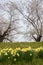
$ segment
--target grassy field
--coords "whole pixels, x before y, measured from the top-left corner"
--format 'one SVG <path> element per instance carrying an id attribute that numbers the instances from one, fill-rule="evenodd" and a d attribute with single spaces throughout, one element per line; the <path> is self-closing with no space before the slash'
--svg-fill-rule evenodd
<path id="1" fill-rule="evenodd" d="M 0 49 L 7 48 L 13 48 L 13 49 L 17 47 L 18 47 L 22 48 L 31 46 L 32 48 L 43 47 L 43 42 L 16 42 L 14 43 L 0 43 Z"/>
<path id="2" fill-rule="evenodd" d="M 43 42 L 17 42 L 13 43 L 0 43 L 0 50 L 4 48 L 13 48 L 14 49 L 18 47 L 23 48 L 31 46 L 33 48 L 43 47 Z M 24 60 L 20 62 L 16 62 L 16 64 L 10 64 L 9 62 L 1 63 L 0 61 L 0 65 L 43 65 L 43 59 L 35 58 L 37 59 L 33 59 L 32 63 L 28 63 L 24 62 Z"/>

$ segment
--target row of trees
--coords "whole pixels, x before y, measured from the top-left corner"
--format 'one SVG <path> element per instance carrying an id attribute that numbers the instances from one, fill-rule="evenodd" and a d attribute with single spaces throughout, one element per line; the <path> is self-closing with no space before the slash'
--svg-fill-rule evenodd
<path id="1" fill-rule="evenodd" d="M 31 1 L 28 1 L 28 5 L 26 1 L 26 4 L 25 5 L 27 5 L 27 6 L 25 7 L 25 10 L 23 9 L 23 6 L 20 8 L 20 6 L 18 6 L 19 4 L 18 5 L 17 4 L 15 4 L 15 2 L 9 2 L 10 3 L 0 4 L 0 12 L 2 12 L 0 13 L 0 42 L 2 42 L 6 40 L 10 41 L 10 42 L 14 42 L 12 41 L 12 35 L 14 36 L 14 35 L 16 35 L 16 34 L 23 34 L 24 35 L 24 38 L 27 38 L 27 41 L 30 38 L 30 39 L 34 39 L 35 41 L 41 41 L 41 39 L 43 37 L 43 0 L 31 0 Z M 21 14 L 22 17 L 23 18 L 23 22 L 24 22 L 27 28 L 26 32 L 21 32 L 21 31 L 18 31 L 19 28 L 17 25 L 20 22 L 16 22 L 20 20 L 19 15 Z M 26 11 L 26 14 L 24 13 Z M 14 33 L 12 34 L 12 32 Z M 1 14 L 1 13 L 3 13 Z M 27 14 L 29 14 L 27 15 Z M 21 3 L 21 2 L 20 2 Z M 7 15 L 7 16 L 6 16 Z M 13 31 L 14 31 L 14 32 Z"/>

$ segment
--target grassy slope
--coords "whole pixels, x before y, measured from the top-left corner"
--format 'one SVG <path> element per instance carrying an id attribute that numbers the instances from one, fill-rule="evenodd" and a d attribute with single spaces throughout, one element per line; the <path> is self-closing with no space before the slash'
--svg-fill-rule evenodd
<path id="1" fill-rule="evenodd" d="M 31 46 L 32 48 L 36 48 L 42 46 L 43 48 L 43 42 L 30 42 L 32 43 L 28 42 L 16 42 L 14 43 L 0 43 L 0 49 L 5 48 L 10 48 L 10 47 L 14 49 L 14 48 L 18 47 L 23 48 L 23 47 L 27 47 Z"/>

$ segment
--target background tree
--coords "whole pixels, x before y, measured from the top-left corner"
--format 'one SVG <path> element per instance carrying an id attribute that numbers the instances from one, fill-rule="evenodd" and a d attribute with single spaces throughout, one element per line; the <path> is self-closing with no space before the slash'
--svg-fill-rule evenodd
<path id="1" fill-rule="evenodd" d="M 8 2 L 10 3 L 0 4 L 0 13 L 1 11 L 0 16 L 0 42 L 6 41 L 7 40 L 11 42 L 12 42 L 12 34 L 13 36 L 17 34 L 17 28 L 16 24 L 19 24 L 16 22 L 18 19 L 16 16 L 15 9 L 16 11 L 16 5 L 14 4 L 13 6 L 12 2 Z M 14 34 L 13 32 L 14 30 Z M 7 16 L 6 17 L 6 15 L 7 15 Z"/>
<path id="2" fill-rule="evenodd" d="M 27 21 L 25 22 L 27 25 L 27 29 L 26 33 L 23 34 L 27 35 L 28 38 L 28 35 L 26 34 L 30 34 L 30 38 L 31 37 L 36 41 L 41 41 L 41 39 L 43 35 L 43 0 L 32 0 L 27 2 L 29 2 L 29 3 L 27 7 L 26 8 L 27 14 L 29 15 L 24 14 L 22 10 L 19 8 L 18 9 L 19 11 Z M 29 29 L 30 26 L 30 31 Z"/>

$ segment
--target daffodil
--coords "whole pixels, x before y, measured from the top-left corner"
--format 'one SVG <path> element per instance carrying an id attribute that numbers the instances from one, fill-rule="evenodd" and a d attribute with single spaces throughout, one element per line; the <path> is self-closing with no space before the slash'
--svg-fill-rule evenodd
<path id="1" fill-rule="evenodd" d="M 30 56 L 32 56 L 32 53 L 30 53 Z"/>
<path id="2" fill-rule="evenodd" d="M 35 51 L 38 52 L 41 50 L 43 50 L 43 47 L 39 47 L 41 48 L 36 48 Z"/>
<path id="3" fill-rule="evenodd" d="M 10 57 L 7 58 L 10 59 Z"/>
<path id="4" fill-rule="evenodd" d="M 31 50 L 32 50 L 32 48 L 30 46 L 26 49 Z"/>
<path id="5" fill-rule="evenodd" d="M 12 50 L 11 53 L 12 55 L 14 52 L 14 50 Z"/>
<path id="6" fill-rule="evenodd" d="M 19 56 L 19 53 L 17 53 L 17 56 Z"/>
<path id="7" fill-rule="evenodd" d="M 3 55 L 8 55 L 7 52 Z"/>
<path id="8" fill-rule="evenodd" d="M 16 61 L 16 58 L 14 58 L 14 61 Z"/>
<path id="9" fill-rule="evenodd" d="M 10 48 L 9 51 L 12 51 L 14 49 Z"/>
<path id="10" fill-rule="evenodd" d="M 3 52 L 3 50 L 0 51 Z"/>
<path id="11" fill-rule="evenodd" d="M 22 50 L 20 48 L 16 48 L 15 50 Z"/>
<path id="12" fill-rule="evenodd" d="M 26 52 L 27 50 L 28 49 L 25 48 L 21 49 L 21 51 Z"/>

